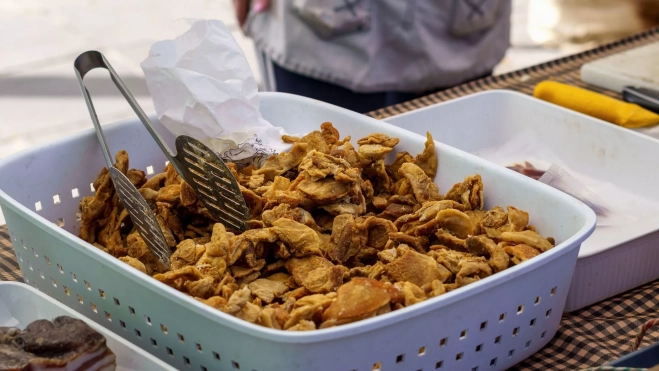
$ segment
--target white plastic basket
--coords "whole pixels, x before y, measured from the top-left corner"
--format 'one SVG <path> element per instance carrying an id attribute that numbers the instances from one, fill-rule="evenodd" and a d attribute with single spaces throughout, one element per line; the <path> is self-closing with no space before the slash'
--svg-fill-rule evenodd
<path id="1" fill-rule="evenodd" d="M 543 141 L 542 147 L 551 148 L 561 161 L 584 176 L 614 185 L 618 189 L 601 198 L 608 202 L 626 192 L 625 201 L 633 194 L 638 218 L 617 226 L 597 227 L 594 233 L 582 244 L 566 304 L 566 311 L 574 311 L 659 278 L 659 217 L 648 204 L 659 202 L 656 185 L 659 180 L 659 172 L 649 170 L 656 168 L 656 160 L 659 156 L 659 141 L 624 128 L 515 92 L 500 90 L 480 93 L 388 118 L 386 122 L 417 133 L 429 130 L 437 140 L 454 147 L 493 160 L 491 148 L 505 148 L 508 141 L 527 130 Z M 496 158 L 500 161 L 522 161 L 528 159 L 506 150 L 506 155 Z M 540 158 L 544 149 L 536 149 Z M 489 133 L 479 137 L 478 133 Z"/>
<path id="2" fill-rule="evenodd" d="M 580 244 L 594 230 L 595 214 L 582 203 L 560 192 L 473 156 L 438 143 L 439 167 L 438 185 L 444 192 L 453 184 L 474 173 L 481 174 L 485 186 L 486 206 L 514 205 L 530 213 L 532 222 L 543 235 L 556 237 L 557 247 L 530 261 L 448 294 L 395 312 L 353 324 L 311 332 L 293 333 L 273 330 L 250 324 L 204 305 L 169 287 L 141 274 L 77 238 L 78 226 L 75 215 L 80 197 L 91 194 L 90 184 L 104 165 L 94 132 L 90 130 L 57 142 L 29 150 L 0 162 L 0 203 L 6 218 L 21 270 L 26 281 L 178 368 L 198 370 L 335 370 L 339 371 L 404 370 L 503 370 L 530 356 L 550 340 L 558 327 Z M 374 132 L 382 132 L 400 138 L 399 150 L 417 153 L 423 149 L 424 137 L 355 113 L 313 100 L 284 94 L 267 93 L 261 95 L 261 111 L 266 119 L 293 134 L 318 129 L 322 122 L 331 121 L 343 136 L 351 135 L 354 140 Z M 128 150 L 132 167 L 161 172 L 166 159 L 137 120 L 108 125 L 105 132 L 111 151 Z M 171 143 L 174 139 L 160 127 L 161 134 Z"/>
<path id="3" fill-rule="evenodd" d="M 128 341 L 92 321 L 44 294 L 25 284 L 14 282 L 0 282 L 0 326 L 8 326 L 24 328 L 33 321 L 41 319 L 52 320 L 59 316 L 68 316 L 82 320 L 105 337 L 107 346 L 112 350 L 116 357 L 117 371 L 169 370 L 173 371 L 173 368 L 150 354 L 136 347 Z"/>

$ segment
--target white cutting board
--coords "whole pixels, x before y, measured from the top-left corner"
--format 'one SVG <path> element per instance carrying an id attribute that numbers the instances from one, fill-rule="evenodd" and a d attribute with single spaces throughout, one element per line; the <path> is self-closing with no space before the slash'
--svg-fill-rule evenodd
<path id="1" fill-rule="evenodd" d="M 581 80 L 587 83 L 603 88 L 614 91 L 621 92 L 625 86 L 643 87 L 659 91 L 659 42 L 646 45 L 590 62 L 581 66 Z"/>

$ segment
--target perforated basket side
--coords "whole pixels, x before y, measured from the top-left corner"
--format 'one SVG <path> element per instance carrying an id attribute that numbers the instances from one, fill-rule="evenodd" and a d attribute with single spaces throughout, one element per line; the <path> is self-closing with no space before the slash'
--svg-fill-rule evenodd
<path id="1" fill-rule="evenodd" d="M 26 282 L 120 335 L 175 367 L 203 370 L 221 369 L 274 370 L 412 370 L 503 370 L 521 361 L 540 349 L 552 338 L 558 327 L 578 249 L 573 249 L 538 269 L 523 273 L 478 295 L 470 296 L 446 306 L 440 306 L 420 316 L 406 319 L 372 331 L 337 339 L 300 344 L 271 341 L 230 329 L 217 322 L 192 312 L 174 298 L 163 297 L 81 253 L 67 241 L 63 241 L 30 224 L 21 215 L 4 206 L 12 239 Z"/>

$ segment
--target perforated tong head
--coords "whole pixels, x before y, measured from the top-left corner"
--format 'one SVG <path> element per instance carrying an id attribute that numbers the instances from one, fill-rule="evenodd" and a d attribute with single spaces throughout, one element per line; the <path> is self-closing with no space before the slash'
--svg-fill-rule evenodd
<path id="1" fill-rule="evenodd" d="M 138 231 L 150 249 L 162 263 L 169 267 L 171 254 L 157 220 L 156 216 L 139 192 L 126 176 L 113 166 L 110 153 L 89 94 L 84 84 L 84 76 L 94 68 L 107 68 L 112 80 L 146 128 L 149 133 L 163 151 L 171 164 L 185 182 L 191 186 L 197 197 L 206 207 L 212 217 L 230 229 L 240 232 L 246 230 L 250 214 L 238 183 L 230 170 L 218 155 L 198 140 L 185 135 L 178 136 L 175 141 L 177 153 L 173 155 L 168 146 L 154 128 L 151 122 L 103 55 L 97 51 L 87 51 L 76 58 L 74 68 L 103 152 L 104 157 L 119 198 L 129 214 Z"/>

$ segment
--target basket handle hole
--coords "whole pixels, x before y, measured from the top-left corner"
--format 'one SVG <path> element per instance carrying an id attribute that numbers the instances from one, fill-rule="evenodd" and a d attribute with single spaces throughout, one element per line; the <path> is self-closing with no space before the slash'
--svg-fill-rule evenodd
<path id="1" fill-rule="evenodd" d="M 74 199 L 79 197 L 79 192 L 78 188 L 75 188 L 71 190 L 72 198 Z"/>
<path id="2" fill-rule="evenodd" d="M 42 210 L 42 205 L 40 201 L 39 201 L 35 203 L 35 209 L 37 212 Z"/>
<path id="3" fill-rule="evenodd" d="M 53 203 L 56 205 L 61 203 L 60 196 L 61 195 L 57 194 L 53 196 Z"/>

